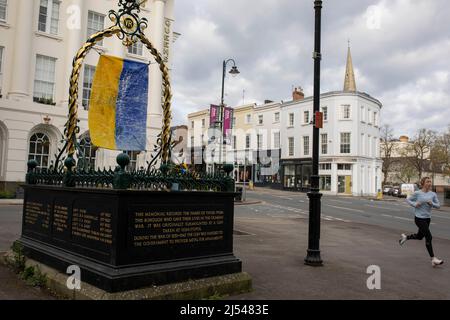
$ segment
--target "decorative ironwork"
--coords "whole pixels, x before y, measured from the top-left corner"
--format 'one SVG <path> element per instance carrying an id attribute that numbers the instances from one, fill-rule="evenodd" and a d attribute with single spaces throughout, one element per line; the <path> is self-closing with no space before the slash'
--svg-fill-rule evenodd
<path id="1" fill-rule="evenodd" d="M 145 18 L 140 18 L 138 15 L 142 1 L 136 0 L 120 0 L 118 5 L 121 7 L 116 13 L 113 9 L 109 13 L 109 18 L 115 25 L 119 27 L 121 31 L 118 35 L 119 39 L 122 40 L 125 46 L 130 46 L 138 41 L 137 34 L 143 34 L 143 31 L 147 28 L 148 24 L 148 20 Z"/>
<path id="2" fill-rule="evenodd" d="M 122 153 L 117 158 L 118 165 L 115 170 L 109 169 L 97 170 L 73 169 L 75 164 L 72 158 L 66 158 L 65 163 L 66 169 L 55 169 L 37 168 L 37 163 L 34 159 L 28 162 L 28 172 L 26 176 L 26 184 L 39 185 L 64 186 L 83 188 L 124 189 L 162 191 L 213 191 L 234 192 L 234 181 L 228 174 L 232 171 L 226 170 L 226 173 L 211 174 L 192 172 L 188 171 L 185 167 L 172 164 L 163 164 L 159 169 L 126 171 L 126 166 L 129 162 L 129 156 Z"/>

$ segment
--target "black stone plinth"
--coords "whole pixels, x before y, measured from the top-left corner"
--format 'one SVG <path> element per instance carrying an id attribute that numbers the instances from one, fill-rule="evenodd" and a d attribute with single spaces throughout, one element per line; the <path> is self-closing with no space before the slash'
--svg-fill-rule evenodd
<path id="1" fill-rule="evenodd" d="M 61 272 L 66 272 L 68 265 L 78 265 L 81 269 L 81 280 L 109 292 L 115 292 L 136 289 L 153 285 L 160 285 L 189 280 L 242 272 L 241 261 L 233 255 L 234 193 L 214 192 L 176 192 L 115 190 L 23 185 L 25 193 L 21 242 L 26 256 L 56 269 Z"/>

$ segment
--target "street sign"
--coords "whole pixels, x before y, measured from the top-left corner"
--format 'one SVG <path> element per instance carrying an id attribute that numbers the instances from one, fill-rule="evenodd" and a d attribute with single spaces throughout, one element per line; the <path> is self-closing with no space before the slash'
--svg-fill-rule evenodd
<path id="1" fill-rule="evenodd" d="M 323 128 L 323 113 L 318 111 L 319 112 L 315 112 L 315 128 L 319 128 L 319 129 Z"/>

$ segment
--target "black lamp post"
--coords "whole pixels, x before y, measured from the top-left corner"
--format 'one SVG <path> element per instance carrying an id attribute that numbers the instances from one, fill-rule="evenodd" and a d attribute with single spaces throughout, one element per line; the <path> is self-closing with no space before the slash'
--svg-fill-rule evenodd
<path id="1" fill-rule="evenodd" d="M 226 68 L 228 63 L 233 63 L 233 65 L 229 73 L 234 76 L 235 76 L 241 73 L 240 72 L 237 67 L 234 59 L 223 60 L 222 88 L 221 95 L 221 101 L 219 113 L 219 121 L 216 121 L 216 127 L 217 129 L 217 124 L 221 125 L 219 126 L 221 133 L 221 137 L 219 141 L 220 148 L 219 153 L 219 161 L 222 165 L 222 160 L 223 138 L 223 134 L 224 102 L 224 86 L 226 74 Z"/>
<path id="2" fill-rule="evenodd" d="M 304 261 L 306 265 L 317 266 L 322 266 L 323 262 L 321 258 L 319 245 L 320 239 L 321 207 L 321 200 L 322 194 L 320 193 L 319 182 L 319 128 L 315 126 L 313 128 L 313 158 L 311 182 L 311 190 L 308 194 L 309 200 L 309 232 L 307 256 Z M 314 0 L 315 16 L 315 47 L 313 55 L 314 61 L 314 99 L 313 106 L 314 114 L 320 111 L 320 72 L 321 50 L 321 18 L 322 0 Z"/>

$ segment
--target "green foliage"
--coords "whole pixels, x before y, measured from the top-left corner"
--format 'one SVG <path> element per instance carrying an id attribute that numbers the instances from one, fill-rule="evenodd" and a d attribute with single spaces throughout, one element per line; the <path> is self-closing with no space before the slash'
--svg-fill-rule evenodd
<path id="1" fill-rule="evenodd" d="M 15 193 L 7 191 L 0 191 L 0 199 L 11 199 L 15 198 Z"/>
<path id="2" fill-rule="evenodd" d="M 20 278 L 26 281 L 27 285 L 38 287 L 44 287 L 47 282 L 47 276 L 42 272 L 38 266 L 32 266 L 26 267 L 26 259 L 24 255 L 23 248 L 22 244 L 16 240 L 11 247 L 13 254 L 12 259 L 9 259 L 8 262 L 9 266 L 18 274 Z"/>
<path id="3" fill-rule="evenodd" d="M 19 274 L 24 271 L 25 267 L 25 257 L 23 251 L 23 246 L 17 241 L 15 241 L 11 247 L 11 249 L 13 253 L 13 258 L 12 260 L 8 260 L 8 264 L 12 267 L 15 272 Z"/>
<path id="4" fill-rule="evenodd" d="M 31 266 L 30 267 L 26 267 L 20 274 L 21 278 L 26 281 L 27 285 L 33 286 L 36 287 L 45 287 L 47 282 L 47 276 L 43 273 L 42 272 L 38 266 L 35 267 Z"/>
<path id="5" fill-rule="evenodd" d="M 208 297 L 206 300 L 223 300 L 226 296 L 219 294 L 221 293 L 215 292 L 214 295 Z"/>

